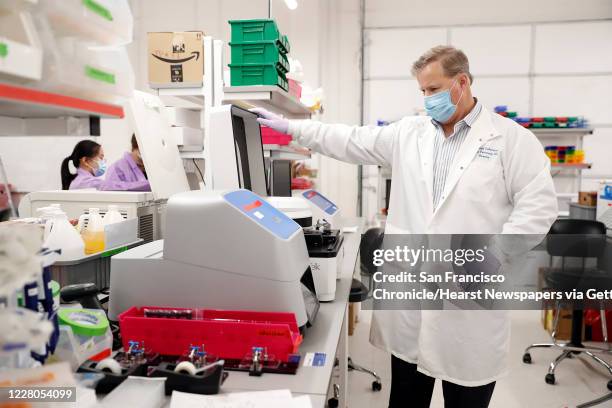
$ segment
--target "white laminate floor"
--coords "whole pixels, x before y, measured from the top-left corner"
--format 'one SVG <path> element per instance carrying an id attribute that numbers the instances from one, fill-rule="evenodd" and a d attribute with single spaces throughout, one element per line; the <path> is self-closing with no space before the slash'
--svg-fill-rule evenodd
<path id="1" fill-rule="evenodd" d="M 539 311 L 512 311 L 512 330 L 510 363 L 510 374 L 497 383 L 490 408 L 569 408 L 608 394 L 606 384 L 610 378 L 604 370 L 582 357 L 564 360 L 556 370 L 557 385 L 547 385 L 544 380 L 548 365 L 560 352 L 546 349 L 532 350 L 533 364 L 527 365 L 522 362 L 523 349 L 533 342 L 548 342 L 549 338 L 547 332 L 541 327 Z M 387 407 L 390 384 L 390 356 L 372 346 L 368 342 L 371 311 L 362 310 L 354 335 L 349 337 L 349 352 L 354 361 L 376 371 L 383 379 L 383 389 L 379 392 L 372 392 L 371 387 L 372 379 L 369 375 L 354 371 L 349 373 L 349 389 L 348 408 Z M 440 381 L 437 381 L 431 405 L 432 408 L 443 408 L 443 402 Z M 612 408 L 612 400 L 597 406 L 601 408 Z M 612 362 L 612 355 L 605 360 Z"/>

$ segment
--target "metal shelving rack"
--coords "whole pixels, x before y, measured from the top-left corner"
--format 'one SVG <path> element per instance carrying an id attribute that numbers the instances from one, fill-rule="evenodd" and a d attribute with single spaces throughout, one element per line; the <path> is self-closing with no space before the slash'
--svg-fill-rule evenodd
<path id="1" fill-rule="evenodd" d="M 180 156 L 185 160 L 204 160 L 204 180 L 205 185 L 210 185 L 211 181 L 211 173 L 208 167 L 211 162 L 206 158 L 209 150 L 207 143 L 209 130 L 209 117 L 210 109 L 214 106 L 218 106 L 220 102 L 217 83 L 222 83 L 222 52 L 223 42 L 219 40 L 214 40 L 209 36 L 203 37 L 204 62 L 203 85 L 199 87 L 177 88 L 162 88 L 156 89 L 157 94 L 167 106 L 200 111 L 200 123 L 203 134 L 203 146 L 201 151 L 182 151 L 179 146 Z"/>
<path id="2" fill-rule="evenodd" d="M 48 135 L 99 136 L 100 127 L 99 118 L 124 118 L 124 111 L 122 106 L 99 102 L 63 94 L 44 91 L 20 85 L 0 82 L 0 136 L 35 136 L 43 134 Z"/>
<path id="3" fill-rule="evenodd" d="M 292 119 L 309 119 L 312 113 L 310 109 L 289 93 L 277 86 L 258 85 L 256 86 L 230 86 L 224 88 L 224 95 L 223 102 L 234 104 L 243 108 L 248 109 L 255 107 L 260 107 L 283 115 Z M 310 158 L 310 154 L 306 154 L 286 146 L 272 145 L 264 145 L 264 153 L 269 157 L 277 159 L 292 160 L 301 160 Z"/>
<path id="4" fill-rule="evenodd" d="M 268 110 L 283 114 L 289 118 L 296 119 L 308 119 L 312 116 L 310 109 L 289 93 L 277 86 L 257 85 L 259 86 L 232 86 L 224 88 L 224 103 L 231 103 L 248 109 L 256 106 L 264 108 Z"/>
<path id="5" fill-rule="evenodd" d="M 288 146 L 279 145 L 273 144 L 264 144 L 263 147 L 265 157 L 269 157 L 274 159 L 293 160 L 303 160 L 311 157 L 310 151 L 306 152 L 302 149 L 298 149 Z"/>
<path id="6" fill-rule="evenodd" d="M 536 129 L 530 129 L 540 140 L 543 145 L 551 143 L 545 143 L 546 139 L 554 138 L 561 139 L 568 139 L 572 140 L 572 144 L 575 144 L 577 149 L 583 149 L 583 137 L 593 133 L 593 129 L 589 128 L 538 128 Z M 563 164 L 558 163 L 550 165 L 553 173 L 553 177 L 562 173 L 573 172 L 573 193 L 557 193 L 558 199 L 562 199 L 571 200 L 577 198 L 579 192 L 581 188 L 582 180 L 582 171 L 592 167 L 592 163 L 567 163 Z M 560 211 L 560 215 L 566 215 L 567 211 Z"/>

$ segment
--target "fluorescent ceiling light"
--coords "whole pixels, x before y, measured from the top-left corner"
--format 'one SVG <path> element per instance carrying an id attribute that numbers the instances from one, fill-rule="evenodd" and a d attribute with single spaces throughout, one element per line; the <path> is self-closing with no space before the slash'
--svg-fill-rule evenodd
<path id="1" fill-rule="evenodd" d="M 285 0 L 285 2 L 287 6 L 290 10 L 295 10 L 298 6 L 298 4 L 297 0 Z"/>

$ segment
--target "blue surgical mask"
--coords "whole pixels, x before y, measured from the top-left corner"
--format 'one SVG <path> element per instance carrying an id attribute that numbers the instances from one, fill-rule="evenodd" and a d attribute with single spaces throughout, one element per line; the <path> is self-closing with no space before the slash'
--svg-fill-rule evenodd
<path id="1" fill-rule="evenodd" d="M 424 99 L 425 108 L 428 115 L 438 122 L 443 123 L 447 122 L 456 111 L 457 105 L 452 103 L 450 91 L 455 84 L 455 81 L 451 87 L 451 88 L 426 97 Z M 463 94 L 463 90 L 459 99 L 460 100 Z"/>
<path id="2" fill-rule="evenodd" d="M 105 174 L 107 167 L 106 161 L 104 159 L 100 159 L 99 161 L 98 159 L 98 166 L 96 170 L 94 175 L 97 177 L 99 177 Z"/>

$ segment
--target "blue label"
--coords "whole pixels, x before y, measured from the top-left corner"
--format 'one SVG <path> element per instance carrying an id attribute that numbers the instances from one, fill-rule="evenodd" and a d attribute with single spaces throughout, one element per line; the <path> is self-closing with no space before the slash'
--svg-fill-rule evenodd
<path id="1" fill-rule="evenodd" d="M 603 190 L 603 192 L 600 198 L 608 199 L 612 199 L 612 185 L 606 185 Z"/>
<path id="2" fill-rule="evenodd" d="M 318 192 L 314 190 L 308 190 L 302 193 L 303 197 L 311 202 L 323 211 L 330 215 L 334 215 L 337 211 L 337 208 L 334 203 L 329 200 Z"/>
<path id="3" fill-rule="evenodd" d="M 317 352 L 318 353 L 315 353 L 312 363 L 312 366 L 324 366 L 325 364 L 326 358 L 326 354 Z"/>
<path id="4" fill-rule="evenodd" d="M 287 239 L 301 228 L 298 224 L 260 197 L 252 192 L 247 190 L 237 190 L 224 195 L 224 199 L 266 229 L 282 239 Z"/>

